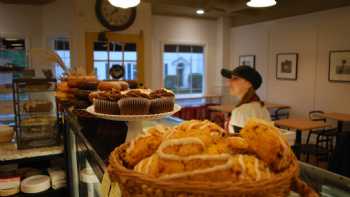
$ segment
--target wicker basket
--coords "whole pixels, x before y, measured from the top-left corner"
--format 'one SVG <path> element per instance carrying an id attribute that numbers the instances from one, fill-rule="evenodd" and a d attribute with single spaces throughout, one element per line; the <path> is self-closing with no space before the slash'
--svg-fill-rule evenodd
<path id="1" fill-rule="evenodd" d="M 120 156 L 126 149 L 128 145 L 124 144 L 114 150 L 110 156 L 110 164 L 108 167 L 108 172 L 112 181 L 114 182 L 118 182 L 123 197 L 195 197 L 281 197 L 288 196 L 291 188 L 295 189 L 302 196 L 309 197 L 318 196 L 315 192 L 304 183 L 297 178 L 299 171 L 299 167 L 296 159 L 295 158 L 289 168 L 282 172 L 277 176 L 268 180 L 264 180 L 253 182 L 244 181 L 236 182 L 216 182 L 210 183 L 206 182 L 182 181 L 173 181 L 169 180 L 165 181 L 149 177 L 124 167 Z"/>

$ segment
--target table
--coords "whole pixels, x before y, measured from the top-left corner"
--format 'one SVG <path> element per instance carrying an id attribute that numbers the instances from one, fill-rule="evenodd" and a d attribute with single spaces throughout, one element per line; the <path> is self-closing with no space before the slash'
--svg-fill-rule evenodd
<path id="1" fill-rule="evenodd" d="M 322 116 L 326 118 L 337 120 L 337 124 L 338 132 L 342 132 L 343 128 L 343 123 L 346 122 L 350 122 L 350 114 L 338 113 L 332 112 L 330 113 L 325 113 L 320 116 Z"/>
<path id="2" fill-rule="evenodd" d="M 298 159 L 300 159 L 300 146 L 302 143 L 302 132 L 307 131 L 314 129 L 325 128 L 331 126 L 328 124 L 323 122 L 307 120 L 308 119 L 296 118 L 290 118 L 288 119 L 284 119 L 275 121 L 275 125 L 281 127 L 285 127 L 291 129 L 295 129 L 296 133 L 295 144 L 295 153 Z"/>
<path id="3" fill-rule="evenodd" d="M 214 111 L 218 111 L 226 113 L 231 113 L 232 111 L 235 107 L 235 105 L 232 105 L 229 104 L 225 105 L 221 105 L 209 106 L 208 109 Z M 279 109 L 290 109 L 291 107 L 287 105 L 282 104 L 278 104 L 274 103 L 266 102 L 265 105 L 268 110 Z"/>

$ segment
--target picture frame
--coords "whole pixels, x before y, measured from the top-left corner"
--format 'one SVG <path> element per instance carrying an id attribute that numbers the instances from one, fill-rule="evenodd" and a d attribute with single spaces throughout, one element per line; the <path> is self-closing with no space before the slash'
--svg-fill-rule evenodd
<path id="1" fill-rule="evenodd" d="M 329 65 L 328 80 L 331 82 L 350 82 L 350 50 L 334 50 L 329 52 Z"/>
<path id="2" fill-rule="evenodd" d="M 255 55 L 240 55 L 239 58 L 239 64 L 240 66 L 243 65 L 249 66 L 255 69 L 256 57 Z"/>
<path id="3" fill-rule="evenodd" d="M 298 64 L 299 54 L 297 53 L 279 53 L 277 54 L 276 55 L 276 79 L 281 80 L 293 80 L 293 81 L 297 80 L 298 74 Z"/>

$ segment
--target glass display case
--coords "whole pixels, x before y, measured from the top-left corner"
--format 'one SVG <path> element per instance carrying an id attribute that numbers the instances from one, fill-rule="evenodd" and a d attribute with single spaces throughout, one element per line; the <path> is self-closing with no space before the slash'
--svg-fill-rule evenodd
<path id="1" fill-rule="evenodd" d="M 71 197 L 86 196 L 103 196 L 100 191 L 104 173 L 108 164 L 108 155 L 110 154 L 105 151 L 101 151 L 98 141 L 103 141 L 100 143 L 107 143 L 102 136 L 98 137 L 94 136 L 93 138 L 89 137 L 93 133 L 101 126 L 99 121 L 93 118 L 88 121 L 83 121 L 70 112 L 66 112 L 64 115 L 66 144 L 67 165 L 69 166 L 68 181 Z M 300 174 L 302 179 L 314 188 L 321 196 L 330 197 L 337 197 L 350 196 L 350 179 L 348 178 L 305 163 L 300 162 L 301 170 Z M 169 117 L 155 121 L 145 121 L 143 127 L 146 129 L 157 124 L 162 124 L 171 126 L 176 125 L 182 122 L 182 120 L 177 118 Z M 97 177 L 90 179 L 92 180 L 88 185 L 84 179 L 85 171 L 90 171 L 91 177 Z M 124 132 L 125 128 L 121 122 L 120 124 L 120 129 L 109 130 L 109 133 L 113 133 Z M 121 142 L 115 139 L 116 143 L 112 147 L 117 147 Z M 108 196 L 121 196 L 115 193 Z M 298 196 L 297 194 L 291 193 L 290 196 Z M 83 126 L 87 122 L 91 124 L 88 126 Z M 104 129 L 106 123 L 104 121 Z M 94 127 L 90 125 L 96 125 Z"/>
<path id="2" fill-rule="evenodd" d="M 13 102 L 15 118 L 16 141 L 19 149 L 32 148 L 46 146 L 44 147 L 57 145 L 59 141 L 58 128 L 58 119 L 59 121 L 55 97 L 56 83 L 56 79 L 14 79 L 12 84 L 13 92 Z"/>

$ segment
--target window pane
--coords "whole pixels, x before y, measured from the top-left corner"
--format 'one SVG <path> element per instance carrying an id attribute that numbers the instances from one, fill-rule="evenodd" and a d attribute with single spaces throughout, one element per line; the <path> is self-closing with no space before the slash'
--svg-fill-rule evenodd
<path id="1" fill-rule="evenodd" d="M 163 77 L 165 87 L 172 90 L 177 94 L 203 94 L 203 85 L 204 63 L 204 56 L 203 51 L 204 51 L 202 46 L 178 45 L 178 50 L 170 52 L 169 51 L 173 50 L 175 45 L 164 45 L 163 62 L 164 70 Z M 195 50 L 197 52 L 191 52 Z"/>
<path id="2" fill-rule="evenodd" d="M 176 52 L 177 50 L 177 45 L 164 45 L 164 52 Z"/>
<path id="3" fill-rule="evenodd" d="M 70 67 L 70 46 L 69 39 L 65 38 L 58 38 L 54 40 L 54 49 L 56 53 L 57 53 L 68 68 Z M 62 68 L 57 64 L 55 66 L 55 72 L 56 78 L 60 78 L 63 74 L 64 72 Z"/>
<path id="4" fill-rule="evenodd" d="M 95 46 L 94 55 L 94 66 L 98 79 L 104 80 L 109 78 L 109 69 L 114 65 L 118 65 L 123 66 L 125 70 L 125 74 L 123 78 L 125 80 L 137 80 L 137 48 L 135 43 L 123 43 L 119 42 L 101 43 L 96 42 L 94 45 Z"/>

